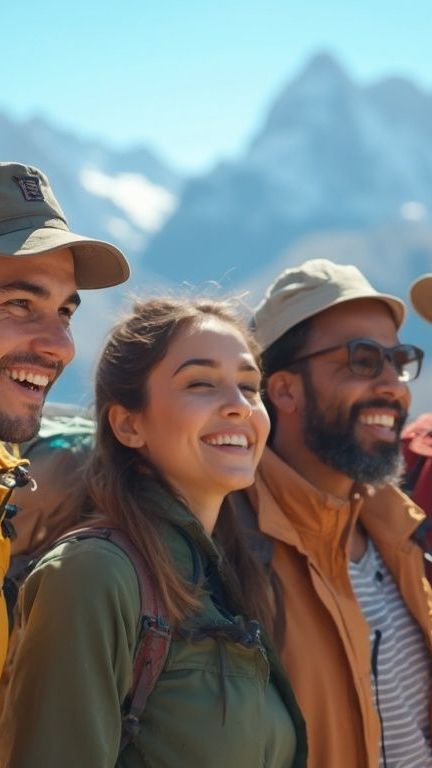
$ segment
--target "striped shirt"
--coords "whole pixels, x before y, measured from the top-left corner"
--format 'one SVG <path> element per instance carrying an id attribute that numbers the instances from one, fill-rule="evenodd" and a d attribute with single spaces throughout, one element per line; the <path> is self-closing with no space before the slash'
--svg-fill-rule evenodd
<path id="1" fill-rule="evenodd" d="M 370 628 L 371 656 L 371 677 L 375 702 L 382 725 L 382 735 L 380 768 L 432 768 L 432 753 L 429 717 L 432 665 L 422 632 L 404 604 L 393 578 L 370 539 L 366 553 L 358 563 L 350 562 L 349 571 L 353 590 Z"/>

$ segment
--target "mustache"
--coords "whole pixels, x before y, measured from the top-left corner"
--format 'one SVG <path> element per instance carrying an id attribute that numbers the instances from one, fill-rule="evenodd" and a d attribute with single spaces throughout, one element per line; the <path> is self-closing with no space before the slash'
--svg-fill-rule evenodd
<path id="1" fill-rule="evenodd" d="M 370 408 L 383 408 L 395 411 L 397 432 L 399 432 L 402 428 L 408 416 L 408 411 L 404 408 L 402 406 L 399 401 L 393 400 L 393 401 L 382 398 L 377 398 L 363 401 L 356 403 L 351 407 L 350 416 L 350 421 L 353 425 L 361 411 Z"/>

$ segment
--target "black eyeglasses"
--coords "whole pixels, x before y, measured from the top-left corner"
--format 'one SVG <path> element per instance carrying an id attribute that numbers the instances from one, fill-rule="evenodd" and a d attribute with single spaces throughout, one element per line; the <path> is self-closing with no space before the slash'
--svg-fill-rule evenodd
<path id="1" fill-rule="evenodd" d="M 293 361 L 290 366 L 339 349 L 346 348 L 348 352 L 348 367 L 354 375 L 364 378 L 375 378 L 382 373 L 385 360 L 388 360 L 396 371 L 399 381 L 406 382 L 411 381 L 417 378 L 421 370 L 424 353 L 420 348 L 410 344 L 402 344 L 391 347 L 385 347 L 377 342 L 367 339 L 355 339 L 339 345 L 323 349 L 300 357 Z"/>

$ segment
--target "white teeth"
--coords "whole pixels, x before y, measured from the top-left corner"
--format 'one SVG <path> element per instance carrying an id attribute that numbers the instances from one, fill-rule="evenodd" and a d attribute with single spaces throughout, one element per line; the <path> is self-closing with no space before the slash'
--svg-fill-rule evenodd
<path id="1" fill-rule="evenodd" d="M 41 387 L 46 387 L 49 382 L 49 377 L 45 375 L 35 374 L 28 372 L 24 370 L 12 370 L 6 369 L 5 372 L 11 379 L 22 382 L 25 381 L 36 386 Z"/>
<path id="2" fill-rule="evenodd" d="M 212 438 L 205 438 L 205 442 L 211 445 L 235 445 L 246 448 L 248 447 L 248 443 L 247 439 L 245 435 L 237 434 L 222 434 Z"/>
<path id="3" fill-rule="evenodd" d="M 49 377 L 42 375 L 34 375 L 33 380 L 33 382 L 35 385 L 44 387 L 48 385 L 49 381 Z"/>
<path id="4" fill-rule="evenodd" d="M 393 428 L 395 423 L 395 417 L 390 415 L 384 414 L 379 415 L 375 414 L 373 415 L 366 415 L 360 417 L 360 422 L 369 425 L 376 425 L 383 426 L 389 428 Z"/>
<path id="5" fill-rule="evenodd" d="M 245 436 L 243 435 L 237 434 L 239 435 L 232 435 L 230 436 L 230 440 L 231 444 L 240 446 L 245 447 L 247 447 L 247 440 Z"/>

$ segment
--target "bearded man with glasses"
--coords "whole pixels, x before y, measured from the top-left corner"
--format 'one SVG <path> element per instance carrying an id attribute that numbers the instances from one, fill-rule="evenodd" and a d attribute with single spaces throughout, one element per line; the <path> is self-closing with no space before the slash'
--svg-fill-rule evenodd
<path id="1" fill-rule="evenodd" d="M 311 260 L 299 267 L 285 270 L 270 288 L 254 316 L 255 333 L 264 350 L 265 396 L 272 423 L 270 441 L 248 500 L 256 514 L 257 526 L 271 543 L 270 571 L 273 583 L 278 585 L 275 613 L 281 625 L 281 654 L 308 726 L 309 768 L 427 768 L 432 765 L 430 706 L 432 643 L 432 592 L 424 576 L 423 553 L 415 538 L 424 514 L 397 488 L 402 469 L 400 435 L 411 402 L 407 383 L 419 375 L 424 353 L 415 345 L 399 342 L 398 331 L 406 313 L 402 300 L 376 291 L 355 267 L 335 264 L 326 260 Z"/>

